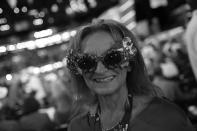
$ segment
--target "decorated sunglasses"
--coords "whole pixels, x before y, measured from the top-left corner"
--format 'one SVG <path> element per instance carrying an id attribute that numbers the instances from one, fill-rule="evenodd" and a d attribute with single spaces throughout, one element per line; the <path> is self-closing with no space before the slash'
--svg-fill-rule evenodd
<path id="1" fill-rule="evenodd" d="M 130 38 L 129 37 L 125 37 L 122 41 L 122 47 L 117 49 L 112 49 L 108 51 L 103 55 L 101 56 L 97 56 L 89 54 L 85 54 L 77 53 L 72 50 L 69 51 L 69 54 L 67 58 L 67 62 L 68 68 L 72 71 L 77 74 L 81 74 L 82 72 L 86 73 L 90 73 L 95 71 L 97 67 L 98 62 L 101 61 L 106 68 L 113 70 L 117 68 L 121 68 L 121 66 L 124 62 L 134 60 L 134 56 L 136 55 L 137 49 L 134 47 L 132 42 Z"/>

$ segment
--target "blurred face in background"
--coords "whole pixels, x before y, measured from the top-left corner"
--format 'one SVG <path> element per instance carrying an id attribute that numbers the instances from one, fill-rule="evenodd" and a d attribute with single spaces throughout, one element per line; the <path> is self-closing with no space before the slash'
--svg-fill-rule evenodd
<path id="1" fill-rule="evenodd" d="M 96 69 L 94 72 L 84 73 L 83 71 L 82 75 L 87 85 L 90 89 L 90 90 L 99 95 L 106 95 L 111 94 L 115 92 L 124 86 L 126 87 L 126 83 L 127 69 L 122 69 L 118 68 L 113 70 L 106 68 L 104 64 L 100 61 L 98 61 Z M 82 44 L 82 52 L 88 54 L 97 56 L 101 56 L 111 49 L 114 46 L 115 42 L 111 35 L 107 32 L 103 31 L 99 31 L 95 32 L 86 36 L 83 40 L 81 44 Z"/>

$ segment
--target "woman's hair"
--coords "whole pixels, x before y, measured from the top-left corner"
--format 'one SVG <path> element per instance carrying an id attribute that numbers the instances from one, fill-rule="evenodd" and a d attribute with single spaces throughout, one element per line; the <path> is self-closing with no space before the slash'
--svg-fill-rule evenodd
<path id="1" fill-rule="evenodd" d="M 135 55 L 134 61 L 130 61 L 131 70 L 132 71 L 127 73 L 127 79 L 126 81 L 129 94 L 136 95 L 156 95 L 155 87 L 151 82 L 149 79 L 146 69 L 144 61 L 139 49 L 137 41 L 135 37 L 131 31 L 130 31 L 124 26 L 118 22 L 111 20 L 97 20 L 90 24 L 85 26 L 78 30 L 77 34 L 70 40 L 70 47 L 68 47 L 74 51 L 81 52 L 82 52 L 82 47 L 83 45 L 81 44 L 84 38 L 93 33 L 97 31 L 105 31 L 107 32 L 113 37 L 114 41 L 120 41 L 125 37 L 130 37 L 133 43 L 137 50 L 136 57 Z M 87 86 L 82 76 L 78 75 L 75 75 L 73 72 L 72 76 L 73 75 L 78 83 L 79 88 L 80 92 L 87 92 Z"/>

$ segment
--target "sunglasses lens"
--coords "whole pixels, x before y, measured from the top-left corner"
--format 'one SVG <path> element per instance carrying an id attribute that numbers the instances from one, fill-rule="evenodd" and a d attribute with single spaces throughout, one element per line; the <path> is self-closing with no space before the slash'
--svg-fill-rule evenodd
<path id="1" fill-rule="evenodd" d="M 109 68 L 114 69 L 112 68 L 116 68 L 121 64 L 122 60 L 122 56 L 120 51 L 111 51 L 110 53 L 106 54 L 106 56 L 104 58 L 105 65 Z"/>
<path id="2" fill-rule="evenodd" d="M 94 58 L 90 57 L 92 56 L 85 55 L 87 56 L 84 56 L 78 60 L 78 66 L 81 70 L 85 72 L 89 72 L 93 71 L 96 67 L 97 63 Z"/>

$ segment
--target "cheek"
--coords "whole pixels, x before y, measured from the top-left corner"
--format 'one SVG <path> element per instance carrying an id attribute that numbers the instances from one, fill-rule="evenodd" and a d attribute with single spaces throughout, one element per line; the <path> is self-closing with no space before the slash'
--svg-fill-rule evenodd
<path id="1" fill-rule="evenodd" d="M 127 72 L 126 70 L 122 70 L 119 74 L 118 76 L 118 80 L 116 80 L 122 84 L 125 82 L 126 82 Z"/>

